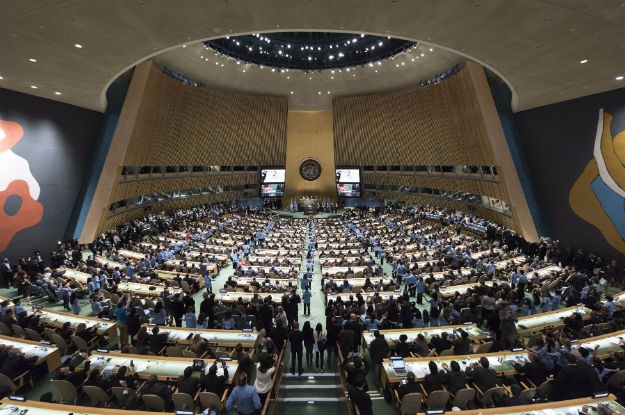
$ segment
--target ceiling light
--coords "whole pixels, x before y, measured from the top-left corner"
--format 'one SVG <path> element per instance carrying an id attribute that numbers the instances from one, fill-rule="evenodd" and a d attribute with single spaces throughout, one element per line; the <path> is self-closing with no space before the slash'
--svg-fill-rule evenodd
<path id="1" fill-rule="evenodd" d="M 294 91 L 290 91 L 290 94 L 294 94 Z"/>
<path id="2" fill-rule="evenodd" d="M 431 48 L 428 50 L 431 52 L 434 50 Z"/>
<path id="3" fill-rule="evenodd" d="M 588 59 L 584 59 L 580 61 L 580 64 L 584 64 L 588 62 Z"/>
<path id="4" fill-rule="evenodd" d="M 77 43 L 75 44 L 74 45 L 75 48 L 79 48 L 79 49 L 83 47 L 82 44 Z M 185 47 L 187 46 L 182 46 Z"/>
<path id="5" fill-rule="evenodd" d="M 37 59 L 33 58 L 29 58 L 29 61 L 34 63 L 37 62 Z"/>
<path id="6" fill-rule="evenodd" d="M 181 47 L 186 48 L 187 45 L 184 45 Z"/>
<path id="7" fill-rule="evenodd" d="M 318 91 L 318 94 L 321 95 L 321 91 Z"/>
<path id="8" fill-rule="evenodd" d="M 0 76 L 0 80 L 3 80 L 4 79 L 3 76 Z"/>
<path id="9" fill-rule="evenodd" d="M 332 80 L 335 78 L 332 76 L 329 78 Z"/>
<path id="10" fill-rule="evenodd" d="M 327 94 L 330 94 L 332 92 L 328 91 L 327 90 Z"/>
<path id="11" fill-rule="evenodd" d="M 615 79 L 619 81 L 624 79 L 625 78 L 621 75 L 622 76 L 617 76 Z"/>
<path id="12" fill-rule="evenodd" d="M 55 91 L 54 94 L 57 95 L 61 95 L 62 93 L 58 91 Z"/>
<path id="13" fill-rule="evenodd" d="M 35 85 L 30 85 L 30 88 L 35 89 L 39 88 Z"/>

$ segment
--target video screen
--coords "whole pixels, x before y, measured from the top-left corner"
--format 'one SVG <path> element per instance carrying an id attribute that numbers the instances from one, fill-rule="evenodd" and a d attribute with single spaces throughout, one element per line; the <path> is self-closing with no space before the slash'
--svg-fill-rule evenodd
<path id="1" fill-rule="evenodd" d="M 285 189 L 284 183 L 269 183 L 265 184 L 261 184 L 261 188 L 260 195 L 262 197 L 280 197 L 284 196 L 284 187 Z"/>
<path id="2" fill-rule="evenodd" d="M 336 168 L 336 183 L 360 183 L 360 170 L 356 168 Z"/>
<path id="3" fill-rule="evenodd" d="M 337 190 L 338 196 L 349 197 L 360 197 L 360 183 L 337 183 Z"/>
<path id="4" fill-rule="evenodd" d="M 261 169 L 261 183 L 285 183 L 285 169 Z"/>

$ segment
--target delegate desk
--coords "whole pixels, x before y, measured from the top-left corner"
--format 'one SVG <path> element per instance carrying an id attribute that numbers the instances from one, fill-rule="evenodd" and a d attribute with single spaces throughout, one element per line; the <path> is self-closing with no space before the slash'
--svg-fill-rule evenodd
<path id="1" fill-rule="evenodd" d="M 468 325 L 453 325 L 437 327 L 401 329 L 379 330 L 380 333 L 384 335 L 386 340 L 391 347 L 394 347 L 399 341 L 400 334 L 406 334 L 408 338 L 406 342 L 410 343 L 416 339 L 418 334 L 422 334 L 428 343 L 431 341 L 432 337 L 436 335 L 440 336 L 442 332 L 447 332 L 450 336 L 460 329 L 461 329 L 468 333 L 470 341 L 477 342 L 485 337 L 485 332 L 474 324 Z M 369 348 L 370 344 L 375 338 L 373 332 L 369 331 L 367 332 L 363 332 L 363 347 L 367 349 Z"/>
<path id="2" fill-rule="evenodd" d="M 607 397 L 601 398 L 581 398 L 570 400 L 533 404 L 518 406 L 490 408 L 486 408 L 473 410 L 465 410 L 461 411 L 461 415 L 578 415 L 584 406 L 589 407 L 597 407 L 597 405 L 605 405 L 612 411 L 611 414 L 625 414 L 625 408 L 617 402 L 615 395 L 608 395 Z M 592 410 L 586 413 L 596 415 L 598 411 Z"/>
<path id="3" fill-rule="evenodd" d="M 519 265 L 524 263 L 527 261 L 527 257 L 523 255 L 522 255 L 498 261 L 494 262 L 497 269 L 504 268 L 511 264 L 514 265 Z"/>
<path id="4" fill-rule="evenodd" d="M 250 303 L 256 294 L 262 301 L 266 297 L 272 295 L 272 293 L 257 294 L 253 293 L 231 291 L 233 292 L 221 292 L 221 289 L 219 293 L 215 293 L 215 302 L 233 303 L 238 302 L 240 297 L 244 303 Z M 283 293 L 276 293 L 279 295 L 275 295 L 271 298 L 275 297 L 274 301 L 280 299 Z"/>
<path id="5" fill-rule="evenodd" d="M 597 355 L 602 358 L 607 358 L 610 351 L 621 352 L 625 349 L 620 345 L 625 345 L 625 343 L 620 342 L 625 338 L 625 330 L 619 331 L 589 338 L 572 343 L 571 348 L 575 349 L 583 347 L 592 352 L 596 346 L 599 346 L 596 352 Z"/>
<path id="6" fill-rule="evenodd" d="M 302 262 L 301 256 L 283 256 L 279 257 L 275 256 L 259 255 L 248 255 L 248 262 L 255 265 L 280 266 L 287 266 L 291 265 L 300 266 Z M 277 259 L 279 263 L 273 263 Z M 290 263 L 283 263 L 287 261 Z"/>
<path id="7" fill-rule="evenodd" d="M 425 376 L 430 373 L 428 367 L 429 361 L 434 361 L 440 370 L 445 362 L 448 366 L 453 361 L 458 361 L 461 371 L 466 371 L 467 367 L 472 363 L 478 363 L 481 357 L 485 357 L 488 359 L 490 368 L 496 371 L 498 376 L 510 376 L 516 373 L 513 364 L 528 359 L 528 351 L 524 350 L 519 352 L 503 352 L 480 354 L 476 354 L 465 356 L 452 356 L 416 358 L 404 358 L 406 372 L 412 371 L 415 374 L 417 381 L 422 381 Z M 396 374 L 389 359 L 384 359 L 382 365 L 382 383 L 384 388 L 391 385 L 400 383 L 405 377 Z"/>
<path id="8" fill-rule="evenodd" d="M 355 274 L 359 272 L 365 272 L 368 268 L 372 268 L 370 264 L 366 266 L 341 266 L 321 267 L 321 273 L 324 277 L 327 275 L 331 277 L 336 278 L 336 274 L 342 274 L 344 275 L 350 270 Z M 371 264 L 374 265 L 376 264 Z M 344 277 L 339 277 L 342 278 Z"/>
<path id="9" fill-rule="evenodd" d="M 131 360 L 135 366 L 135 370 L 140 379 L 144 380 L 148 378 L 152 375 L 156 375 L 159 381 L 175 381 L 184 371 L 186 367 L 193 366 L 194 359 L 204 361 L 206 373 L 211 365 L 215 362 L 215 359 L 200 359 L 175 357 L 155 356 L 138 355 L 134 354 L 108 353 L 96 353 L 90 353 L 91 368 L 97 368 L 101 370 L 110 370 L 111 373 L 116 373 L 121 366 L 130 366 Z M 228 383 L 230 383 L 238 367 L 238 361 L 227 361 L 229 377 Z M 75 370 L 80 371 L 84 369 L 84 361 Z M 199 376 L 200 372 L 196 370 L 195 375 Z"/>
<path id="10" fill-rule="evenodd" d="M 291 257 L 297 257 L 301 258 L 301 254 L 297 250 L 279 249 L 273 249 L 259 248 L 254 251 L 255 255 L 260 256 L 271 256 L 276 257 L 274 256 L 282 257 L 280 256 Z"/>
<path id="11" fill-rule="evenodd" d="M 392 298 L 397 299 L 403 296 L 403 292 L 399 291 L 393 292 L 367 292 L 361 293 L 361 295 L 365 301 L 373 298 L 376 293 L 381 297 L 384 302 Z M 344 301 L 349 301 L 349 297 L 352 296 L 355 301 L 356 297 L 356 294 L 350 293 L 341 293 L 337 294 L 326 294 L 326 303 L 331 300 L 336 301 L 339 296 Z"/>
<path id="12" fill-rule="evenodd" d="M 18 349 L 23 353 L 26 358 L 29 358 L 33 356 L 37 357 L 36 365 L 46 363 L 48 372 L 52 372 L 61 365 L 61 354 L 59 349 L 54 345 L 43 344 L 38 342 L 10 337 L 0 335 L 0 344 L 8 346 L 13 346 L 13 348 Z"/>
<path id="13" fill-rule="evenodd" d="M 65 322 L 69 322 L 72 328 L 74 328 L 80 323 L 85 323 L 88 329 L 93 327 L 97 327 L 97 334 L 108 337 L 109 342 L 116 341 L 118 338 L 117 322 L 103 320 L 96 317 L 79 316 L 64 312 L 57 311 L 49 309 L 42 309 L 35 312 L 36 314 L 40 315 L 40 321 L 46 326 L 54 328 L 61 328 Z"/>
<path id="14" fill-rule="evenodd" d="M 489 256 L 493 254 L 498 254 L 502 252 L 501 249 L 497 248 L 492 248 L 494 249 L 490 249 L 477 252 L 471 254 L 471 259 L 476 260 L 477 260 L 485 256 Z"/>
<path id="15" fill-rule="evenodd" d="M 95 261 L 99 263 L 104 265 L 108 265 L 111 268 L 119 268 L 120 270 L 125 269 L 126 265 L 123 263 L 111 260 L 107 258 L 100 256 L 95 256 Z"/>
<path id="16" fill-rule="evenodd" d="M 125 249 L 121 249 L 117 251 L 118 254 L 130 259 L 141 260 L 145 258 L 145 257 L 149 257 L 149 255 L 139 252 L 129 250 Z"/>
<path id="17" fill-rule="evenodd" d="M 483 284 L 477 281 L 476 283 L 463 284 L 459 285 L 449 286 L 442 286 L 439 290 L 439 294 L 444 298 L 449 298 L 455 296 L 456 291 L 461 294 L 465 294 L 469 289 L 475 289 Z M 483 283 L 489 287 L 492 287 L 494 282 L 492 280 L 488 280 Z"/>
<path id="18" fill-rule="evenodd" d="M 67 279 L 73 279 L 80 284 L 84 286 L 87 284 L 87 280 L 92 277 L 92 275 L 88 273 L 82 272 L 74 269 L 68 268 L 61 268 L 63 272 L 63 277 Z"/>
<path id="19" fill-rule="evenodd" d="M 589 317 L 590 309 L 584 306 L 574 306 L 552 311 L 518 318 L 518 322 L 516 324 L 518 334 L 529 334 L 538 332 L 547 329 L 559 329 L 564 327 L 564 318 L 570 316 L 576 312 L 582 315 L 582 319 L 588 319 Z"/>
<path id="20" fill-rule="evenodd" d="M 443 271 L 439 271 L 431 273 L 426 273 L 420 274 L 426 279 L 431 277 L 437 281 L 445 279 L 448 275 L 452 274 L 457 277 L 458 270 L 445 270 Z M 467 276 L 471 275 L 474 270 L 470 268 L 462 268 L 459 270 L 462 276 Z"/>
<path id="21" fill-rule="evenodd" d="M 300 265 L 294 266 L 284 266 L 262 265 L 250 265 L 246 263 L 240 263 L 241 271 L 246 272 L 251 268 L 257 275 L 268 274 L 271 272 L 274 272 L 280 274 L 299 273 Z M 259 272 L 261 270 L 265 271 L 263 273 Z"/>
<path id="22" fill-rule="evenodd" d="M 119 290 L 123 293 L 129 293 L 135 296 L 142 297 L 160 297 L 165 287 L 158 285 L 147 284 L 131 282 L 122 282 L 117 285 Z M 181 290 L 176 288 L 169 287 L 170 293 L 177 294 L 181 292 Z"/>
<path id="23" fill-rule="evenodd" d="M 332 242 L 323 242 L 317 244 L 318 249 L 322 250 L 331 249 L 347 249 L 351 248 L 356 249 L 362 248 L 362 244 L 359 242 L 348 242 L 344 243 Z"/>
<path id="24" fill-rule="evenodd" d="M 204 329 L 195 329 L 176 327 L 166 327 L 164 326 L 160 328 L 162 333 L 168 333 L 168 342 L 178 344 L 186 345 L 190 344 L 195 334 L 199 334 L 202 338 L 206 339 L 211 347 L 230 347 L 234 348 L 240 342 L 244 348 L 253 348 L 258 334 L 257 332 L 246 332 L 238 330 Z"/>
<path id="25" fill-rule="evenodd" d="M 91 407 L 41 402 L 29 400 L 23 402 L 13 401 L 8 398 L 5 398 L 0 401 L 0 415 L 17 415 L 21 414 L 36 415 L 66 415 L 70 414 L 79 415 L 162 415 L 164 412 L 156 412 L 115 409 L 111 408 L 95 407 Z"/>
<path id="26" fill-rule="evenodd" d="M 388 277 L 363 277 L 359 278 L 351 278 L 347 279 L 349 284 L 354 288 L 363 288 L 368 278 L 370 282 L 373 286 L 380 284 L 387 285 L 394 284 L 394 280 Z M 342 289 L 343 285 L 344 278 L 342 279 L 338 278 L 335 282 L 337 283 L 339 290 Z"/>
<path id="27" fill-rule="evenodd" d="M 200 288 L 204 288 L 204 280 L 201 274 L 185 273 L 173 271 L 161 270 L 155 270 L 157 273 L 157 278 L 163 281 L 171 281 L 179 276 L 182 278 L 188 275 L 195 278 L 198 283 Z"/>

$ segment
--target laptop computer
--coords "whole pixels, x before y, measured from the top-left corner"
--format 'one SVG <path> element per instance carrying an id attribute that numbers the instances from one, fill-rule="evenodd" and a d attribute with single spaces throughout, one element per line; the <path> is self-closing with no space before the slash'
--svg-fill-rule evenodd
<path id="1" fill-rule="evenodd" d="M 394 371 L 397 376 L 406 376 L 407 372 L 405 367 L 405 363 L 402 356 L 396 357 L 394 356 L 390 358 L 391 360 L 392 367 Z"/>

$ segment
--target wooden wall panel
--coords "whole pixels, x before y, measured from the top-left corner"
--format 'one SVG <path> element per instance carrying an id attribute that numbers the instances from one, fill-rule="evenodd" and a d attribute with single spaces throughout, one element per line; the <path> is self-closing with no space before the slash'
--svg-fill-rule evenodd
<path id="1" fill-rule="evenodd" d="M 494 157 L 485 138 L 487 132 L 483 123 L 475 122 L 481 118 L 479 103 L 473 90 L 471 76 L 465 68 L 455 75 L 439 83 L 423 87 L 382 94 L 354 97 L 334 98 L 335 161 L 337 165 L 485 165 L 494 164 Z"/>
<path id="2" fill-rule="evenodd" d="M 130 135 L 127 146 L 119 151 L 124 152 L 123 159 L 117 157 L 113 167 L 107 171 L 107 183 L 112 183 L 101 190 L 102 203 L 93 207 L 93 220 L 97 225 L 97 231 L 80 238 L 84 242 L 88 242 L 101 232 L 124 222 L 144 215 L 142 208 L 122 212 L 112 217 L 108 217 L 108 208 L 112 203 L 145 194 L 212 186 L 258 184 L 259 177 L 257 172 L 201 176 L 193 175 L 119 183 L 119 176 L 123 166 L 284 166 L 286 161 L 286 135 L 288 108 L 286 97 L 244 95 L 187 85 L 173 79 L 163 73 L 150 62 L 140 64 L 143 77 L 140 86 L 132 89 L 125 101 L 135 103 L 132 111 L 126 111 L 126 104 L 120 118 L 120 124 L 131 126 L 124 131 Z M 236 193 L 215 194 L 193 198 L 164 201 L 151 208 L 157 211 L 175 209 L 182 207 L 248 197 L 244 192 Z"/>

